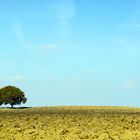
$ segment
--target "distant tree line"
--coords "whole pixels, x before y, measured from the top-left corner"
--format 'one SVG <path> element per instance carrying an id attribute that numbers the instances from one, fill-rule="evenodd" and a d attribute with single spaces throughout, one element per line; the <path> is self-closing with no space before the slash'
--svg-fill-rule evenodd
<path id="1" fill-rule="evenodd" d="M 25 93 L 18 88 L 13 86 L 7 86 L 0 89 L 0 105 L 4 105 L 2 104 L 7 105 L 7 104 L 11 105 L 11 107 L 12 109 L 14 105 L 20 105 L 22 102 L 23 104 L 26 103 L 27 99 L 24 94 Z"/>

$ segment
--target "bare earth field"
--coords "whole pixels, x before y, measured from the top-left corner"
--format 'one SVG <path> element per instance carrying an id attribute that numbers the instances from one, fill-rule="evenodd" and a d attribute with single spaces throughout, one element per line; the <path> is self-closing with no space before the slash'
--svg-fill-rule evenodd
<path id="1" fill-rule="evenodd" d="M 81 140 L 79 139 L 90 140 L 94 139 L 97 140 L 140 140 L 140 108 L 118 107 L 94 107 L 88 106 L 84 107 L 78 107 L 74 106 L 72 107 L 49 107 L 18 109 L 0 109 L 0 140 Z"/>

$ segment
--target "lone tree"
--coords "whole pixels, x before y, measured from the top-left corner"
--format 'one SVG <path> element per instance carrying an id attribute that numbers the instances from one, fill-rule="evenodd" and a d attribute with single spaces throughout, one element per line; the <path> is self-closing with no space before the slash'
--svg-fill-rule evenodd
<path id="1" fill-rule="evenodd" d="M 3 103 L 3 96 L 1 92 L 1 89 L 0 92 L 0 105 L 4 104 Z"/>
<path id="2" fill-rule="evenodd" d="M 23 104 L 26 103 L 27 99 L 24 94 L 25 93 L 18 88 L 13 86 L 7 86 L 5 87 L 0 89 L 0 105 L 4 104 L 7 105 L 5 104 L 10 104 L 12 109 L 14 105 L 20 105 L 22 102 Z"/>

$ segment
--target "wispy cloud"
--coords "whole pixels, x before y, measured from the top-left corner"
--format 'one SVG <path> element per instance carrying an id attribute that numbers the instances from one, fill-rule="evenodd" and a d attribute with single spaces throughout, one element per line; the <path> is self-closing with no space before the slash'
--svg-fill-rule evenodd
<path id="1" fill-rule="evenodd" d="M 58 23 L 57 27 L 58 25 L 58 36 L 59 34 L 58 39 L 59 41 L 65 43 L 70 42 L 69 39 L 70 41 L 70 37 L 72 34 L 72 26 L 71 21 L 75 16 L 77 11 L 76 10 L 76 6 L 74 0 L 62 0 L 61 2 L 59 1 L 54 1 L 56 2 L 50 5 L 50 10 L 52 15 L 56 20 L 57 25 Z"/>
<path id="2" fill-rule="evenodd" d="M 14 31 L 16 35 L 17 39 L 22 46 L 28 48 L 32 45 L 31 44 L 27 39 L 24 33 L 24 30 L 22 25 L 18 23 L 15 23 L 14 26 Z"/>
<path id="3" fill-rule="evenodd" d="M 136 87 L 137 83 L 137 81 L 135 80 L 129 80 L 124 83 L 124 87 L 127 89 L 132 89 Z"/>
<path id="4" fill-rule="evenodd" d="M 1 84 L 2 83 L 4 83 L 7 82 L 5 83 L 9 82 L 7 83 L 12 82 L 22 82 L 26 80 L 24 79 L 26 79 L 24 75 L 18 74 L 15 75 L 7 77 L 5 77 L 2 79 L 0 79 Z"/>
<path id="5" fill-rule="evenodd" d="M 128 18 L 126 22 L 122 24 L 122 29 L 123 31 L 127 31 L 135 29 L 140 28 L 140 20 L 139 16 L 133 16 L 129 18 Z"/>
<path id="6" fill-rule="evenodd" d="M 91 74 L 95 74 L 96 72 L 96 70 L 92 68 L 87 71 Z"/>
<path id="7" fill-rule="evenodd" d="M 135 8 L 132 8 L 133 10 L 129 12 L 130 13 L 126 15 L 126 16 L 118 26 L 117 30 L 117 34 L 115 36 L 117 35 L 117 37 L 115 37 L 115 43 L 117 43 L 117 45 L 122 47 L 127 46 L 125 47 L 131 46 L 133 47 L 137 45 L 138 44 L 135 44 L 138 39 L 137 35 L 140 30 L 140 7 L 139 9 L 140 5 L 140 1 L 138 0 L 134 0 Z"/>
<path id="8" fill-rule="evenodd" d="M 57 29 L 56 34 L 58 34 L 58 37 L 56 42 L 58 42 L 57 44 L 63 42 L 67 43 L 70 39 L 70 37 L 72 33 L 72 27 L 71 20 L 75 17 L 76 13 L 76 6 L 74 0 L 63 0 L 61 1 L 55 0 L 51 2 L 48 3 L 50 4 L 45 3 L 43 7 L 42 5 L 42 12 L 47 13 L 47 15 L 53 17 L 56 23 L 56 27 Z M 51 44 L 43 43 L 42 43 L 43 45 L 38 45 L 40 47 L 35 47 L 38 46 L 29 40 L 24 29 L 24 27 L 20 21 L 15 19 L 14 21 L 13 19 L 14 27 L 14 31 L 16 35 L 18 42 L 23 46 L 27 48 L 31 48 L 35 50 L 36 48 L 44 50 L 49 50 L 55 47 L 55 49 L 57 45 L 54 45 L 55 43 L 52 42 Z M 48 44 L 46 45 L 43 44 Z"/>
<path id="9" fill-rule="evenodd" d="M 15 76 L 10 76 L 8 79 L 13 82 L 20 82 L 25 80 L 25 76 L 21 75 L 13 75 Z"/>
<path id="10" fill-rule="evenodd" d="M 47 51 L 46 52 L 57 49 L 59 47 L 55 44 L 48 44 L 44 45 L 41 45 L 37 47 L 39 49 L 43 51 Z"/>
<path id="11" fill-rule="evenodd" d="M 54 16 L 59 19 L 62 20 L 69 20 L 73 18 L 75 16 L 76 12 L 76 8 L 74 0 L 64 0 L 66 1 L 62 0 L 64 1 L 59 2 L 61 1 L 56 2 L 58 1 L 55 1 L 55 3 L 51 5 L 50 5 L 53 16 Z"/>
<path id="12" fill-rule="evenodd" d="M 14 31 L 16 35 L 17 39 L 22 46 L 26 49 L 29 49 L 31 53 L 34 52 L 39 53 L 40 51 L 38 50 L 44 51 L 42 52 L 48 53 L 50 51 L 55 50 L 59 47 L 57 45 L 53 43 L 49 43 L 47 45 L 47 43 L 45 44 L 36 46 L 35 44 L 34 44 L 29 40 L 28 39 L 26 36 L 26 34 L 25 34 L 23 26 L 20 24 L 18 23 L 14 25 Z"/>

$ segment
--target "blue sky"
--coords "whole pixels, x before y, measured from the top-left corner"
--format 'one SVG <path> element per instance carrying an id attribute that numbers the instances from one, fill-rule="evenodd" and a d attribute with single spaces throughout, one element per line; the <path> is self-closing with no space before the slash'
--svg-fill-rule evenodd
<path id="1" fill-rule="evenodd" d="M 38 106 L 61 105 L 113 105 L 136 106 L 140 107 L 140 64 L 140 42 L 139 38 L 140 32 L 140 4 L 139 0 L 67 0 L 12 0 L 6 0 L 4 1 L 0 1 L 0 69 L 0 87 L 8 85 L 13 85 L 22 89 L 25 93 L 28 99 L 26 106 Z"/>

